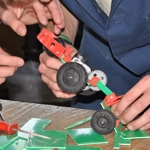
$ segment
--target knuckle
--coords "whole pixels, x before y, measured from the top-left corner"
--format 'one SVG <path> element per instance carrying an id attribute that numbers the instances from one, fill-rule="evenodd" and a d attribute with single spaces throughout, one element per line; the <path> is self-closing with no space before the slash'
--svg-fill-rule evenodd
<path id="1" fill-rule="evenodd" d="M 50 80 L 52 81 L 53 80 L 52 76 L 53 74 L 51 72 L 47 71 L 46 73 L 46 77 Z"/>
<path id="2" fill-rule="evenodd" d="M 125 120 L 125 124 L 127 124 L 133 119 L 133 115 L 132 117 L 131 115 L 129 119 L 129 115 L 127 114 L 123 115 L 121 118 L 124 122 Z"/>
<path id="3" fill-rule="evenodd" d="M 43 73 L 43 68 L 41 64 L 40 64 L 38 68 L 38 71 L 41 73 Z"/>
<path id="4" fill-rule="evenodd" d="M 55 63 L 52 61 L 54 60 L 50 60 L 50 58 L 48 59 L 46 59 L 45 64 L 47 67 L 51 67 L 51 64 Z"/>
<path id="5" fill-rule="evenodd" d="M 144 108 L 143 102 L 137 101 L 139 102 L 134 103 L 132 106 L 133 109 L 138 112 L 141 112 Z"/>
<path id="6" fill-rule="evenodd" d="M 43 82 L 47 84 L 47 78 L 43 75 L 42 74 L 41 78 Z"/>
<path id="7" fill-rule="evenodd" d="M 142 81 L 145 83 L 149 83 L 150 81 L 150 75 L 146 75 L 146 76 L 142 78 Z"/>
<path id="8" fill-rule="evenodd" d="M 134 95 L 134 93 L 132 92 L 128 92 L 128 93 L 124 95 L 124 99 L 130 103 L 131 102 L 132 102 Z"/>

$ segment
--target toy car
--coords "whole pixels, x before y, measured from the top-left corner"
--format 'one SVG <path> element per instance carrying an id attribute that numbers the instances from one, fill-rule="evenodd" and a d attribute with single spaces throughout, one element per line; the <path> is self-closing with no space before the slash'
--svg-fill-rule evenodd
<path id="1" fill-rule="evenodd" d="M 86 65 L 84 57 L 78 52 L 77 52 L 72 59 L 70 56 L 72 49 L 63 41 L 65 40 L 61 38 L 56 36 L 48 30 L 44 28 L 43 28 L 37 37 L 39 41 L 43 44 L 44 48 L 48 55 L 55 57 L 60 59 L 63 64 L 58 71 L 57 76 L 57 82 L 60 88 L 66 92 L 75 93 L 79 92 L 84 95 L 89 95 L 94 93 L 94 92 L 102 90 L 106 95 L 105 99 L 104 100 L 101 104 L 104 109 L 96 111 L 93 115 L 92 117 L 91 124 L 93 129 L 97 132 L 101 134 L 107 134 L 112 132 L 115 126 L 118 121 L 110 110 L 110 106 L 114 104 L 119 102 L 119 101 L 122 96 L 117 96 L 106 86 L 105 86 L 107 82 L 107 78 L 104 72 L 99 70 L 93 70 L 87 65 Z"/>

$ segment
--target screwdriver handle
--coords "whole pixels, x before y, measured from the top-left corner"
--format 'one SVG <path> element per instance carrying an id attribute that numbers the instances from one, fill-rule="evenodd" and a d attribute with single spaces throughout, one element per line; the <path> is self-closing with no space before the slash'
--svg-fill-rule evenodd
<path id="1" fill-rule="evenodd" d="M 10 124 L 6 122 L 0 121 L 0 131 L 2 131 L 9 135 L 11 135 L 15 133 L 16 131 L 13 129 L 19 129 L 19 127 L 17 123 L 14 123 Z"/>

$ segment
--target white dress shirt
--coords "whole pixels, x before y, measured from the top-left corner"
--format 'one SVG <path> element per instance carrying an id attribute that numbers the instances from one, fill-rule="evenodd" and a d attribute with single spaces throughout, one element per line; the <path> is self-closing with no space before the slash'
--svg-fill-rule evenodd
<path id="1" fill-rule="evenodd" d="M 111 6 L 112 0 L 95 0 L 96 2 L 99 6 L 104 12 L 108 17 L 109 15 L 111 10 Z"/>

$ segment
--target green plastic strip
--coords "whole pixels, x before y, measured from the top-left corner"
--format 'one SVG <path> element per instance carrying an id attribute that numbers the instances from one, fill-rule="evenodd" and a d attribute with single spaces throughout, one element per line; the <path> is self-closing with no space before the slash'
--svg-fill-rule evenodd
<path id="1" fill-rule="evenodd" d="M 114 149 L 119 149 L 120 147 L 120 145 L 131 145 L 131 140 L 129 139 L 124 139 L 121 137 L 121 133 L 120 129 L 121 129 L 123 125 L 120 123 L 119 122 L 119 126 L 114 128 L 115 132 L 114 141 Z"/>
<path id="2" fill-rule="evenodd" d="M 89 117 L 76 123 L 64 128 L 65 129 L 70 129 L 74 127 L 78 126 L 87 122 L 91 120 L 92 117 Z"/>
<path id="3" fill-rule="evenodd" d="M 14 142 L 18 140 L 19 138 L 17 133 L 13 134 L 15 135 L 5 135 L 5 134 L 0 136 L 0 149 L 4 149 L 6 147 L 10 145 Z"/>
<path id="4" fill-rule="evenodd" d="M 62 34 L 60 34 L 59 37 L 65 40 L 70 43 L 71 43 L 71 41 L 66 35 Z"/>
<path id="5" fill-rule="evenodd" d="M 67 130 L 67 131 L 70 136 L 75 142 L 76 144 L 81 145 L 86 145 L 97 144 L 108 143 L 108 141 L 101 135 L 97 133 L 91 128 L 84 128 L 82 129 L 77 129 Z"/>
<path id="6" fill-rule="evenodd" d="M 119 131 L 117 132 L 115 132 L 114 141 L 114 147 L 113 145 L 114 149 L 119 149 L 120 147 L 120 145 L 131 145 L 131 140 L 129 139 L 125 139 L 121 137 L 121 132 Z"/>
<path id="7" fill-rule="evenodd" d="M 100 148 L 95 148 L 84 146 L 76 146 L 72 145 L 68 145 L 67 144 L 66 149 L 58 149 L 61 150 L 103 150 Z"/>
<path id="8" fill-rule="evenodd" d="M 61 58 L 60 57 L 60 61 L 64 64 L 67 63 Z"/>
<path id="9" fill-rule="evenodd" d="M 101 103 L 102 108 L 105 109 L 110 110 L 111 112 L 111 107 L 109 106 L 110 107 L 106 106 L 106 105 L 104 101 L 104 99 Z"/>
<path id="10" fill-rule="evenodd" d="M 31 119 L 23 126 L 20 128 L 23 130 L 29 131 L 34 130 L 45 130 L 43 129 L 51 123 L 51 120 L 45 119 L 31 118 L 33 119 Z"/>
<path id="11" fill-rule="evenodd" d="M 122 130 L 121 136 L 122 138 L 127 139 L 137 139 L 150 138 L 150 133 L 149 135 L 146 131 L 140 130 L 131 131 L 129 130 L 124 130 L 123 132 Z"/>
<path id="12" fill-rule="evenodd" d="M 100 90 L 101 90 L 107 95 L 109 95 L 113 93 L 111 90 L 100 81 L 98 81 L 97 86 Z"/>
<path id="13" fill-rule="evenodd" d="M 9 147 L 5 148 L 3 149 L 5 150 L 21 150 L 25 148 L 27 143 L 27 140 L 23 139 L 20 139 L 16 141 L 12 144 L 7 146 Z"/>

